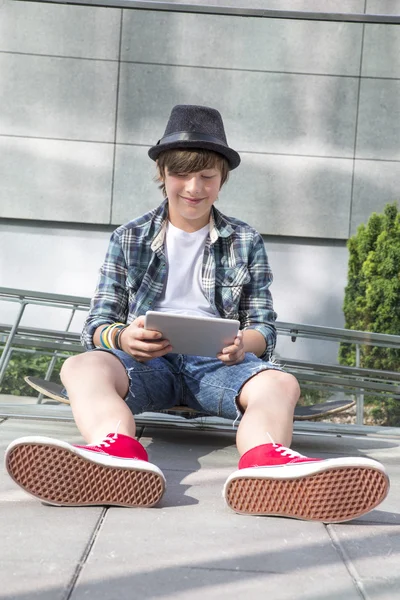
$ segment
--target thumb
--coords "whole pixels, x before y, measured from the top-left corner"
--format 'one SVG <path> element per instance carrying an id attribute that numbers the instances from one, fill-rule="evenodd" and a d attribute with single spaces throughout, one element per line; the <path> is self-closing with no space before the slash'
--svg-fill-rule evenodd
<path id="1" fill-rule="evenodd" d="M 145 318 L 145 316 L 141 315 L 143 316 L 139 316 L 136 320 L 135 318 L 135 325 L 140 328 L 144 328 Z"/>
<path id="2" fill-rule="evenodd" d="M 243 336 L 243 332 L 241 331 L 239 331 L 236 337 L 235 343 L 238 342 L 237 345 L 239 345 L 242 340 Z"/>

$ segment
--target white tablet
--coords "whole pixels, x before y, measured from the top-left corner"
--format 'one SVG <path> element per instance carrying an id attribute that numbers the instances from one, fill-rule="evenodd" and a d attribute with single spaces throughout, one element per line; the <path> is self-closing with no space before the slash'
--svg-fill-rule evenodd
<path id="1" fill-rule="evenodd" d="M 161 332 L 164 338 L 169 340 L 172 346 L 172 353 L 193 355 L 211 357 L 215 357 L 223 348 L 232 344 L 239 330 L 240 322 L 237 320 L 209 317 L 201 317 L 153 311 L 147 311 L 145 318 L 145 329 L 154 330 Z"/>

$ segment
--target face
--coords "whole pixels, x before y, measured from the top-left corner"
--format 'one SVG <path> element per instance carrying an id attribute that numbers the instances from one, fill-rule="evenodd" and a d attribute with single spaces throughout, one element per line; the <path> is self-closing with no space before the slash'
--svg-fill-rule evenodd
<path id="1" fill-rule="evenodd" d="M 208 223 L 212 206 L 216 200 L 221 186 L 221 172 L 217 169 L 213 168 L 196 172 L 180 174 L 171 173 L 166 169 L 164 181 L 167 193 L 169 208 L 169 220 L 175 226 L 185 231 L 190 232 L 197 231 L 203 227 Z"/>

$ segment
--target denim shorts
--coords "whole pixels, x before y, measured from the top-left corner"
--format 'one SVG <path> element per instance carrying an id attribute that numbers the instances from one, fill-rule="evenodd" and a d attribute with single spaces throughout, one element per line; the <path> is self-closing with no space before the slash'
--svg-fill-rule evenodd
<path id="1" fill-rule="evenodd" d="M 244 384 L 257 373 L 268 369 L 283 370 L 276 363 L 263 361 L 251 353 L 246 353 L 244 360 L 239 364 L 227 366 L 218 359 L 169 353 L 161 358 L 156 358 L 144 363 L 139 362 L 123 351 L 97 349 L 93 351 L 105 351 L 113 353 L 123 363 L 129 378 L 129 390 L 125 400 L 133 414 L 150 411 L 158 411 L 172 408 L 178 405 L 186 406 L 207 414 L 234 420 L 240 416 L 236 400 Z"/>

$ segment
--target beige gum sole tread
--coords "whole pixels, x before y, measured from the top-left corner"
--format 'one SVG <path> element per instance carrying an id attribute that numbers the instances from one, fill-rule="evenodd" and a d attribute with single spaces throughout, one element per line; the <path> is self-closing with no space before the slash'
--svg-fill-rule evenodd
<path id="1" fill-rule="evenodd" d="M 385 498 L 388 490 L 388 481 L 386 475 L 376 469 L 365 467 L 338 467 L 319 473 L 298 478 L 285 479 L 255 478 L 246 477 L 234 479 L 228 484 L 225 494 L 228 505 L 235 511 L 243 514 L 284 516 L 288 517 L 325 522 L 338 522 L 353 519 L 371 510 Z"/>
<path id="2" fill-rule="evenodd" d="M 149 507 L 155 505 L 162 497 L 164 490 L 164 479 L 155 472 L 101 465 L 86 459 L 69 450 L 48 444 L 26 443 L 13 447 L 7 458 L 7 467 L 12 478 L 29 493 L 46 502 L 58 505 L 80 506 L 91 505 L 112 505 L 132 507 Z"/>

